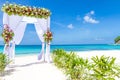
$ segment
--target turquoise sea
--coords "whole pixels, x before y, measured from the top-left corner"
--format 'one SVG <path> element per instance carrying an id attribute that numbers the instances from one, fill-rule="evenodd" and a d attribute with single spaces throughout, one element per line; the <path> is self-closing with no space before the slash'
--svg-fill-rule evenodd
<path id="1" fill-rule="evenodd" d="M 84 51 L 99 50 L 120 50 L 120 45 L 116 45 L 102 44 L 82 44 L 78 45 L 51 45 L 51 52 L 55 49 L 63 49 L 67 51 Z M 25 54 L 25 55 L 30 54 L 38 54 L 39 53 L 41 49 L 41 45 L 18 45 L 20 46 L 16 46 L 16 55 L 20 55 Z M 4 51 L 3 50 L 3 46 L 0 46 L 0 52 Z"/>

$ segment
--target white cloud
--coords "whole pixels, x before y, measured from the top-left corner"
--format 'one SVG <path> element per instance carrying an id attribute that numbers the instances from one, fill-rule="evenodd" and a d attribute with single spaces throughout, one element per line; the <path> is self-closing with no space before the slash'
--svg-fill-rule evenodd
<path id="1" fill-rule="evenodd" d="M 99 21 L 93 18 L 92 15 L 96 14 L 95 13 L 94 11 L 91 11 L 83 17 L 84 21 L 84 22 L 89 23 L 95 24 L 99 23 Z"/>
<path id="2" fill-rule="evenodd" d="M 95 15 L 93 14 L 96 12 L 92 11 L 90 13 L 91 15 Z"/>
<path id="3" fill-rule="evenodd" d="M 87 15 L 85 16 L 84 16 L 83 20 L 84 18 L 84 22 L 96 24 L 97 23 L 99 23 L 99 21 L 94 19 L 91 17 Z"/>
<path id="4" fill-rule="evenodd" d="M 73 29 L 74 28 L 73 24 L 70 24 L 67 26 L 69 29 Z"/>

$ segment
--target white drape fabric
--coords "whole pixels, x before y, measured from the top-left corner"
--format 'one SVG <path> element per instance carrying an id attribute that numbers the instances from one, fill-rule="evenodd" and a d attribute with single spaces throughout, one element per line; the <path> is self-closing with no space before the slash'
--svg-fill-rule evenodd
<path id="1" fill-rule="evenodd" d="M 3 24 L 9 24 L 9 17 L 5 12 L 3 15 Z"/>
<path id="2" fill-rule="evenodd" d="M 13 62 L 14 63 L 15 62 L 14 57 L 15 59 L 15 42 L 13 40 L 10 45 L 10 53 L 9 57 Z"/>
<path id="3" fill-rule="evenodd" d="M 48 17 L 47 22 L 47 27 L 50 28 L 50 17 Z"/>
<path id="4" fill-rule="evenodd" d="M 37 21 L 39 25 L 39 28 L 40 26 L 43 31 L 47 31 L 47 20 L 49 19 L 37 19 Z"/>
<path id="5" fill-rule="evenodd" d="M 24 35 L 24 34 L 26 27 L 27 23 L 25 22 L 20 22 L 16 29 L 15 28 L 14 35 L 15 33 L 13 40 L 13 42 L 14 40 L 16 45 L 17 43 L 17 45 L 21 43 L 19 42 L 21 42 Z"/>
<path id="6" fill-rule="evenodd" d="M 42 43 L 43 41 L 44 43 L 44 37 L 43 36 L 44 32 L 41 27 L 39 23 L 34 23 L 36 31 L 38 36 Z"/>
<path id="7" fill-rule="evenodd" d="M 47 62 L 51 63 L 50 62 L 50 43 L 46 43 L 46 56 Z M 50 29 L 50 16 L 47 20 L 47 28 Z"/>
<path id="8" fill-rule="evenodd" d="M 48 28 L 50 28 L 50 16 L 48 19 L 44 19 L 30 18 L 29 16 L 29 18 L 22 16 L 13 15 L 9 16 L 5 13 L 3 15 L 3 24 L 7 24 L 14 32 L 15 35 L 12 41 L 11 40 L 11 45 L 8 47 L 6 44 L 4 47 L 4 53 L 5 53 L 10 56 L 8 57 L 14 60 L 15 54 L 15 44 L 17 44 L 17 45 L 21 43 L 19 42 L 21 42 L 24 35 L 24 34 L 26 27 L 27 23 L 34 23 L 36 31 L 40 40 L 41 40 L 42 44 L 42 48 L 40 53 L 38 57 L 39 60 L 43 58 L 45 61 L 45 55 L 44 50 L 45 52 L 44 47 L 45 47 L 43 34 L 47 31 Z M 46 44 L 46 53 L 47 57 L 46 57 L 48 62 L 50 62 L 50 54 L 49 56 L 50 52 L 50 43 L 48 44 Z"/>
<path id="9" fill-rule="evenodd" d="M 42 47 L 41 51 L 38 56 L 38 60 L 44 60 L 45 62 L 45 57 L 44 48 L 45 44 L 44 46 L 44 36 L 43 38 L 44 31 L 41 26 L 40 23 L 34 23 L 37 34 L 42 43 Z M 44 26 L 44 25 L 43 24 L 43 26 Z"/>
<path id="10" fill-rule="evenodd" d="M 10 54 L 9 58 L 14 62 L 16 61 L 14 61 L 15 55 L 15 44 L 17 44 L 17 45 L 21 43 L 19 42 L 21 42 L 24 35 L 25 30 L 26 26 L 26 22 L 20 22 L 18 26 L 15 28 L 14 29 L 14 35 L 15 33 L 12 43 L 11 41 L 10 50 Z"/>
<path id="11" fill-rule="evenodd" d="M 47 19 L 37 19 L 38 23 L 35 23 L 35 25 L 36 31 L 39 37 L 39 38 L 42 42 L 43 44 L 44 40 L 43 34 L 48 30 L 46 29 L 50 28 L 50 17 Z M 43 59 L 43 58 L 40 58 L 42 57 L 40 56 L 44 57 L 44 60 L 44 61 L 47 60 L 45 61 L 50 62 L 50 45 L 46 44 L 46 56 L 45 53 L 42 52 L 42 50 L 38 57 L 39 61 L 40 59 Z M 42 46 L 43 48 L 43 45 Z M 43 49 L 43 51 L 44 51 L 44 50 Z"/>
<path id="12" fill-rule="evenodd" d="M 48 42 L 46 45 L 46 60 L 49 64 L 50 62 L 50 44 Z"/>
<path id="13" fill-rule="evenodd" d="M 8 16 L 5 12 L 3 15 L 3 24 L 7 24 L 10 28 L 11 29 L 15 32 L 15 30 L 19 25 L 19 24 L 23 17 L 18 16 L 14 15 Z M 3 53 L 7 54 L 10 59 L 14 60 L 15 52 L 15 44 L 11 43 L 10 45 L 6 47 L 6 44 L 4 47 L 4 52 Z M 13 42 L 15 42 L 14 40 Z"/>
<path id="14" fill-rule="evenodd" d="M 8 20 L 10 20 L 8 22 L 10 23 L 8 24 L 10 28 L 14 31 L 15 31 L 18 26 L 19 28 L 19 25 L 23 17 L 15 15 L 11 15 L 11 17 L 10 15 Z"/>
<path id="15" fill-rule="evenodd" d="M 26 17 L 24 16 L 22 20 L 23 22 L 30 23 L 36 23 L 37 21 L 37 19 L 32 17 Z"/>
<path id="16" fill-rule="evenodd" d="M 45 45 L 43 41 L 42 46 L 42 48 L 40 54 L 38 56 L 38 60 L 46 61 L 45 60 L 45 55 L 44 51 Z"/>
<path id="17" fill-rule="evenodd" d="M 6 44 L 5 44 L 3 52 L 5 54 L 9 57 L 10 53 L 10 47 Z"/>

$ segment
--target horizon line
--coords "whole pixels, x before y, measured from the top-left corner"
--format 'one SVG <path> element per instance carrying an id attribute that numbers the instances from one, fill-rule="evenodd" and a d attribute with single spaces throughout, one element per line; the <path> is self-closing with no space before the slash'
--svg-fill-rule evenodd
<path id="1" fill-rule="evenodd" d="M 114 43 L 112 44 L 100 44 L 96 43 L 98 44 L 50 44 L 54 46 L 55 45 L 114 45 Z M 35 46 L 43 45 L 41 44 L 21 44 L 19 45 L 15 45 L 18 46 L 33 46 L 31 45 Z M 0 46 L 4 46 L 4 44 L 0 45 Z"/>

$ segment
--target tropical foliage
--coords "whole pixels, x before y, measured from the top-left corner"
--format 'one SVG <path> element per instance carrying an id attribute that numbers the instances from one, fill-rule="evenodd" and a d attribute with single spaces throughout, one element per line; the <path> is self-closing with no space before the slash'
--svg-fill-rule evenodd
<path id="1" fill-rule="evenodd" d="M 13 39 L 14 35 L 14 33 L 7 24 L 3 26 L 5 27 L 4 28 L 2 34 L 1 34 L 3 39 L 4 39 L 5 44 L 8 44 L 9 46 L 9 42 Z"/>
<path id="2" fill-rule="evenodd" d="M 5 68 L 9 63 L 10 62 L 5 54 L 1 53 L 0 54 L 0 73 L 2 73 L 3 72 Z"/>
<path id="3" fill-rule="evenodd" d="M 23 6 L 15 4 L 4 4 L 2 8 L 3 9 L 1 10 L 9 15 L 14 15 L 25 16 L 39 18 L 45 18 L 45 19 L 49 17 L 51 14 L 49 10 L 44 8 L 39 8 L 27 6 Z"/>
<path id="4" fill-rule="evenodd" d="M 48 43 L 52 41 L 53 37 L 52 32 L 51 33 L 48 29 L 47 32 L 43 35 L 44 39 L 44 41 Z"/>
<path id="5" fill-rule="evenodd" d="M 115 65 L 115 58 L 111 57 L 113 58 L 102 56 L 99 58 L 97 55 L 96 57 L 92 57 L 92 59 L 94 63 L 93 62 L 93 66 L 92 70 L 93 68 L 93 73 L 95 73 L 91 76 L 93 76 L 98 80 L 115 80 L 115 77 L 120 77 L 120 68 Z"/>
<path id="6" fill-rule="evenodd" d="M 115 80 L 116 77 L 120 77 L 120 66 L 116 65 L 115 62 L 115 58 L 107 57 L 103 56 L 99 57 L 98 56 L 94 57 L 92 57 L 90 61 L 87 59 L 81 58 L 78 56 L 73 52 L 67 53 L 66 51 L 59 49 L 58 50 L 54 50 L 52 56 L 52 60 L 53 58 L 54 63 L 58 68 L 62 69 L 67 76 L 68 76 L 68 80 Z"/>
<path id="7" fill-rule="evenodd" d="M 116 44 L 120 39 L 120 36 L 119 36 L 117 37 L 116 37 L 114 41 L 115 41 Z"/>

